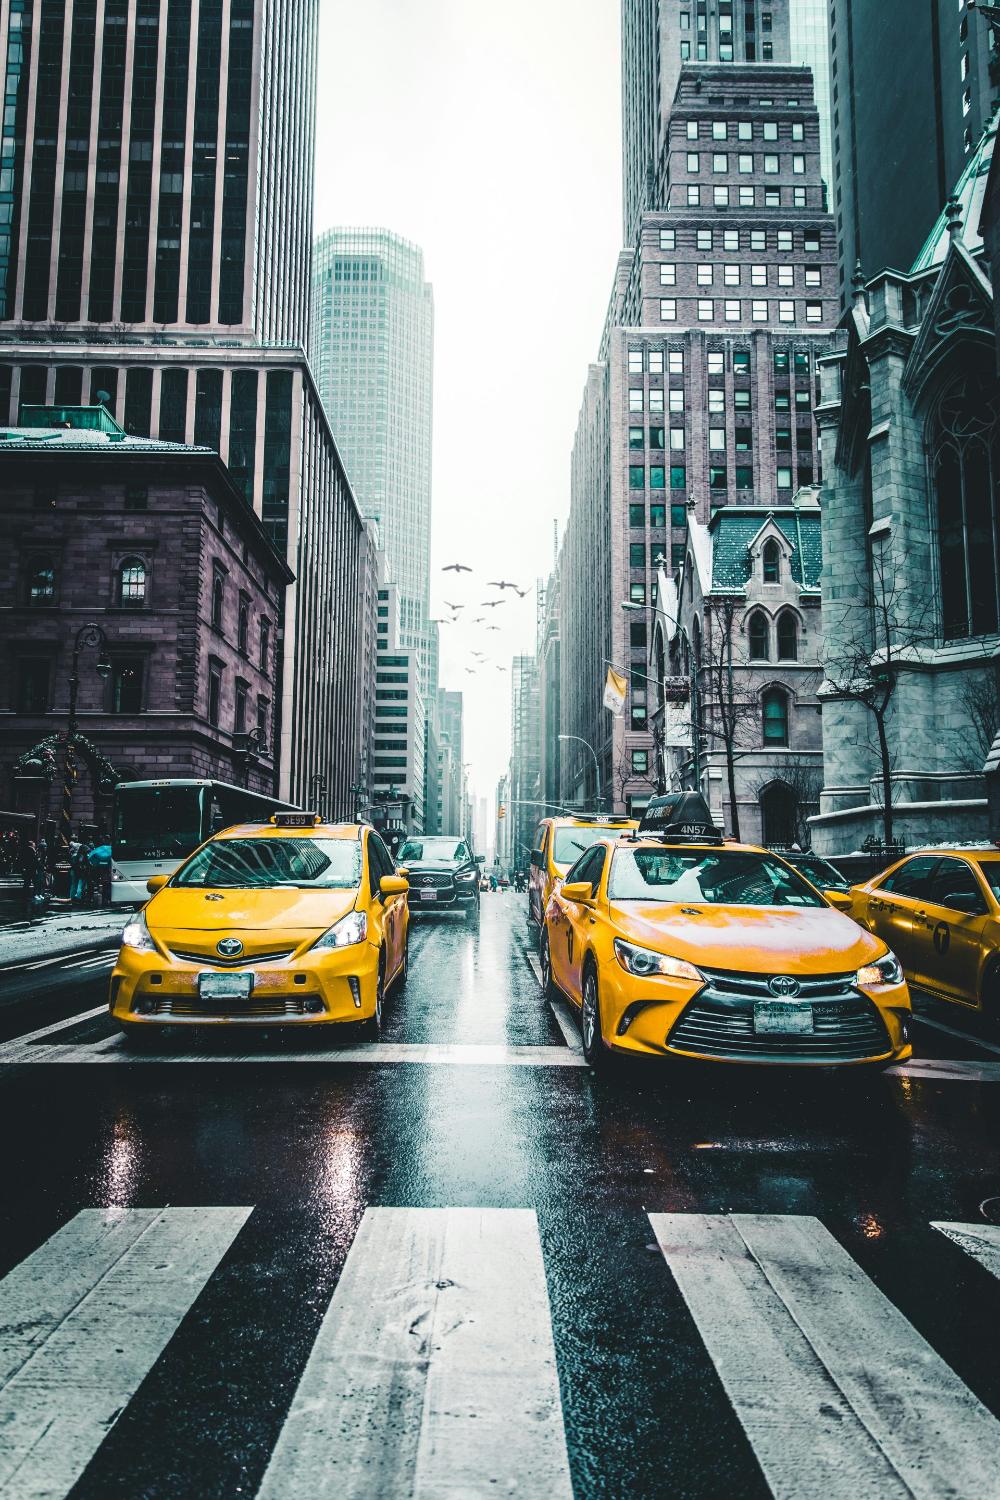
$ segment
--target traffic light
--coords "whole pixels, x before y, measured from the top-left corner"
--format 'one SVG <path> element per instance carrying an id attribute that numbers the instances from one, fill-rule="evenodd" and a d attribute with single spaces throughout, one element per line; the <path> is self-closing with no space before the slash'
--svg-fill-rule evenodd
<path id="1" fill-rule="evenodd" d="M 498 809 L 498 818 L 501 819 L 505 818 L 506 814 L 506 808 L 505 804 L 501 803 Z"/>

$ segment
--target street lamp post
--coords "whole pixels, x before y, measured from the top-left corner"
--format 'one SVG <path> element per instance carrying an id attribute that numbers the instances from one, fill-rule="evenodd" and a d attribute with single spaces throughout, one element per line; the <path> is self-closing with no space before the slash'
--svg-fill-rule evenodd
<path id="1" fill-rule="evenodd" d="M 599 810 L 603 810 L 604 802 L 599 761 L 591 744 L 580 736 L 560 733 L 557 738 L 561 741 L 575 741 L 585 746 L 589 752 L 593 760 L 595 770 L 596 786 L 596 792 Z"/>
<path id="2" fill-rule="evenodd" d="M 79 682 L 79 662 L 82 652 L 90 647 L 98 649 L 96 671 L 103 680 L 111 673 L 111 664 L 107 652 L 107 638 L 101 626 L 95 622 L 88 622 L 77 631 L 74 641 L 69 687 L 70 691 L 68 725 L 60 825 L 60 843 L 64 853 L 68 853 L 72 830 L 72 809 L 73 791 L 77 776 L 75 754 L 75 742 L 78 731 L 77 710 Z"/>
<path id="3" fill-rule="evenodd" d="M 268 748 L 265 729 L 259 725 L 234 738 L 234 750 L 242 760 L 243 787 L 249 788 L 251 766 L 259 763 L 260 758 L 268 753 Z"/>

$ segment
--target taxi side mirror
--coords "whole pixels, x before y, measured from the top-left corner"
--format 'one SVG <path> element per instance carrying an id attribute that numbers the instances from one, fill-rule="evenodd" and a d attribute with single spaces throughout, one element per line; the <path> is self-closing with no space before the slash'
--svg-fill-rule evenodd
<path id="1" fill-rule="evenodd" d="M 168 883 L 169 876 L 165 875 L 156 875 L 148 879 L 146 883 L 147 892 L 152 897 Z"/>
<path id="2" fill-rule="evenodd" d="M 851 892 L 835 889 L 826 889 L 822 892 L 830 904 L 841 911 L 850 912 L 853 904 Z"/>
<path id="3" fill-rule="evenodd" d="M 382 876 L 379 883 L 380 894 L 384 897 L 405 894 L 409 888 L 409 881 L 401 875 Z"/>
<path id="4" fill-rule="evenodd" d="M 582 904 L 589 904 L 593 902 L 594 896 L 594 889 L 592 883 L 584 881 L 574 881 L 562 885 L 560 895 L 566 900 Z"/>
<path id="5" fill-rule="evenodd" d="M 536 849 L 531 852 L 530 861 L 532 867 L 540 870 L 544 869 L 545 858 L 542 850 Z"/>

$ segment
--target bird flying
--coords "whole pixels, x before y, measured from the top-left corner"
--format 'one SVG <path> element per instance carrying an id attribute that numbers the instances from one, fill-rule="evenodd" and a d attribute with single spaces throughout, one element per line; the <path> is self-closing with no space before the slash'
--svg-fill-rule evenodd
<path id="1" fill-rule="evenodd" d="M 520 589 L 515 586 L 515 591 L 522 600 L 526 596 L 530 589 Z"/>
<path id="2" fill-rule="evenodd" d="M 455 612 L 459 611 L 465 607 L 464 604 L 458 604 L 445 600 L 444 602 L 448 608 Z"/>
<path id="3" fill-rule="evenodd" d="M 493 608 L 498 607 L 506 601 L 502 598 L 494 600 L 486 601 L 481 601 L 481 607 L 488 607 Z"/>
<path id="4" fill-rule="evenodd" d="M 484 623 L 485 617 L 476 617 L 473 621 L 474 624 Z"/>
<path id="5" fill-rule="evenodd" d="M 491 625 L 486 628 L 491 631 L 500 631 L 500 627 L 493 625 Z"/>
<path id="6" fill-rule="evenodd" d="M 517 585 L 512 582 L 504 580 L 498 581 L 488 581 L 488 586 L 497 588 L 503 590 L 510 588 L 517 590 Z"/>
<path id="7" fill-rule="evenodd" d="M 442 571 L 452 571 L 459 574 L 463 572 L 471 572 L 472 570 L 470 566 L 458 563 L 443 566 Z"/>

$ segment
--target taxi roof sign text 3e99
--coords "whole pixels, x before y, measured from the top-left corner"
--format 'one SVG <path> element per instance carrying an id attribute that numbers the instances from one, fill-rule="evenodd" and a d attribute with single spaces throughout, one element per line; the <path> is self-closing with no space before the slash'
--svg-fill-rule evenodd
<path id="1" fill-rule="evenodd" d="M 279 828 L 287 828 L 310 829 L 319 825 L 322 820 L 318 813 L 296 811 L 294 812 L 279 812 L 271 815 L 269 822 L 273 826 Z"/>

